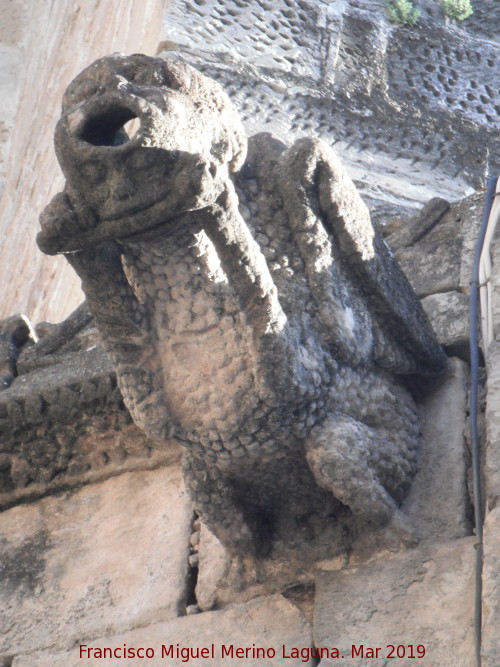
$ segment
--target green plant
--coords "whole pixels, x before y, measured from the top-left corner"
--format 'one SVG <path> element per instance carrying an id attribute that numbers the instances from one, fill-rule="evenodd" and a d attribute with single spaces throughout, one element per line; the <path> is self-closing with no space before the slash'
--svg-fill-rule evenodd
<path id="1" fill-rule="evenodd" d="M 470 0 L 443 0 L 443 10 L 446 16 L 452 19 L 462 21 L 469 17 L 473 12 L 473 8 Z"/>
<path id="2" fill-rule="evenodd" d="M 414 25 L 418 22 L 420 15 L 420 11 L 414 7 L 411 1 L 407 0 L 385 0 L 385 4 L 390 21 L 399 25 Z"/>

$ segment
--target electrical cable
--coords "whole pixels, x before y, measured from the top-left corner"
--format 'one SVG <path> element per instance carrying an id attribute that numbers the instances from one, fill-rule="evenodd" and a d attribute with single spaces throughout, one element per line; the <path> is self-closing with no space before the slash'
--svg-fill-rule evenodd
<path id="1" fill-rule="evenodd" d="M 476 546 L 475 597 L 474 624 L 476 667 L 481 667 L 482 583 L 483 551 L 483 515 L 482 508 L 480 447 L 479 443 L 478 422 L 479 366 L 478 320 L 478 301 L 480 262 L 487 230 L 497 182 L 497 178 L 491 178 L 488 182 L 483 216 L 477 241 L 474 256 L 470 289 L 470 304 L 469 315 L 470 337 L 471 375 L 470 400 L 470 422 L 472 465 Z"/>

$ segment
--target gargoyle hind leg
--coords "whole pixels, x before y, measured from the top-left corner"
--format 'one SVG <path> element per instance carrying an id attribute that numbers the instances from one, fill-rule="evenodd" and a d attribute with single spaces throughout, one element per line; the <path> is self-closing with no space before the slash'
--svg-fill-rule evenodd
<path id="1" fill-rule="evenodd" d="M 227 550 L 231 557 L 239 559 L 246 556 L 253 558 L 256 554 L 256 539 L 241 510 L 235 501 L 234 492 L 230 484 L 215 469 L 207 470 L 207 466 L 202 461 L 198 464 L 196 459 L 186 454 L 183 461 L 183 473 L 188 492 L 193 502 L 195 510 L 211 532 L 215 535 Z"/>
<path id="2" fill-rule="evenodd" d="M 353 514 L 375 527 L 389 526 L 406 546 L 413 546 L 417 540 L 408 520 L 399 509 L 396 502 L 382 483 L 382 479 L 389 476 L 402 483 L 410 478 L 410 468 L 415 467 L 411 455 L 404 455 L 408 450 L 394 433 L 394 439 L 385 437 L 376 430 L 347 416 L 336 415 L 312 430 L 306 443 L 306 458 L 318 484 L 331 492 L 339 500 L 350 508 Z"/>

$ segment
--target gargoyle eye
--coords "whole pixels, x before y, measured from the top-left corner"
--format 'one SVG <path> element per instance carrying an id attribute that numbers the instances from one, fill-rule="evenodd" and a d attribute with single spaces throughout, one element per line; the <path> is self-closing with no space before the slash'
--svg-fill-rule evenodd
<path id="1" fill-rule="evenodd" d="M 165 150 L 153 147 L 143 147 L 133 152 L 128 161 L 128 167 L 137 170 L 146 170 L 153 167 L 164 168 L 168 170 L 176 164 L 179 154 L 177 151 L 165 151 Z"/>

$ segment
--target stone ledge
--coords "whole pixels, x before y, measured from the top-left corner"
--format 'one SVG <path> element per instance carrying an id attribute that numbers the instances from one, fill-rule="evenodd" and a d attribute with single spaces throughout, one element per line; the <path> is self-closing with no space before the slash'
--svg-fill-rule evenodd
<path id="1" fill-rule="evenodd" d="M 335 572 L 327 571 L 320 572 L 317 577 L 314 634 L 315 646 L 338 646 L 343 655 L 350 658 L 349 665 L 355 667 L 369 664 L 378 667 L 388 664 L 388 645 L 403 645 L 406 649 L 405 658 L 396 660 L 398 665 L 411 665 L 417 662 L 424 667 L 451 665 L 458 667 L 469 667 L 474 663 L 473 620 L 474 596 L 474 567 L 475 559 L 474 538 L 465 538 L 446 544 L 422 547 L 400 554 L 379 554 L 377 559 L 360 566 Z M 415 652 L 418 645 L 425 646 L 425 658 L 418 660 L 410 658 L 408 646 L 413 646 Z M 352 645 L 365 647 L 364 658 L 359 653 L 352 655 Z M 321 661 L 321 667 L 333 667 L 338 661 L 326 659 Z M 381 648 L 379 653 L 369 654 L 367 648 Z"/>
<path id="2" fill-rule="evenodd" d="M 133 424 L 116 383 L 115 375 L 108 357 L 102 348 L 95 347 L 89 350 L 66 355 L 61 362 L 38 369 L 17 377 L 9 388 L 0 392 L 0 510 L 22 502 L 31 501 L 42 496 L 137 469 L 150 469 L 180 461 L 180 446 L 172 440 L 162 444 L 161 448 L 150 440 Z"/>
<path id="3" fill-rule="evenodd" d="M 122 648 L 125 643 L 129 647 L 151 647 L 155 656 L 148 660 L 132 658 L 125 661 L 131 667 L 147 664 L 153 667 L 169 663 L 175 665 L 184 664 L 181 656 L 173 660 L 169 657 L 161 658 L 162 644 L 168 650 L 171 645 L 174 659 L 177 646 L 181 648 L 208 648 L 209 657 L 191 658 L 187 663 L 192 667 L 217 667 L 222 664 L 232 667 L 259 667 L 265 665 L 278 667 L 282 665 L 311 667 L 317 662 L 311 659 L 282 657 L 282 645 L 286 646 L 289 652 L 293 646 L 311 650 L 312 642 L 309 625 L 299 610 L 280 595 L 261 598 L 223 610 L 178 618 L 168 622 L 149 625 L 120 635 L 107 635 L 93 641 L 86 642 L 89 648 Z M 13 667 L 82 667 L 102 665 L 104 660 L 93 657 L 80 657 L 80 648 L 63 653 L 56 649 L 28 655 L 19 655 L 14 659 Z M 252 657 L 252 647 L 276 650 L 276 658 Z M 109 659 L 105 661 L 107 667 L 125 665 L 123 659 Z M 237 657 L 236 648 L 249 648 L 249 658 Z M 222 656 L 222 646 L 229 652 L 232 644 L 234 652 Z M 214 657 L 210 656 L 213 643 Z"/>

